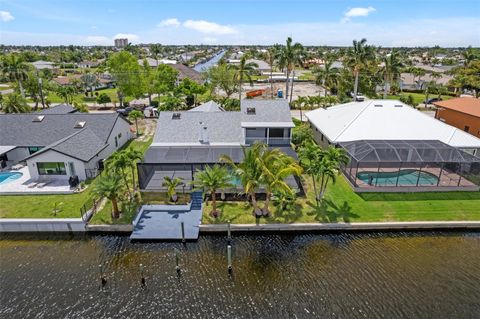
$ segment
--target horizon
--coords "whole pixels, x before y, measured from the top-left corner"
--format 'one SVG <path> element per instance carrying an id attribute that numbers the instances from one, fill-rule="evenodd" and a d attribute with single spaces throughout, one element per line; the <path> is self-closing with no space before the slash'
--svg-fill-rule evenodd
<path id="1" fill-rule="evenodd" d="M 185 0 L 172 3 L 164 1 L 114 1 L 110 0 L 92 1 L 70 1 L 48 0 L 40 2 L 29 0 L 20 1 L 0 0 L 0 44 L 10 46 L 113 46 L 114 38 L 127 38 L 132 44 L 195 45 L 222 46 L 266 46 L 284 42 L 290 35 L 295 42 L 300 42 L 306 46 L 348 47 L 353 39 L 367 38 L 369 44 L 388 48 L 392 47 L 421 48 L 438 46 L 447 48 L 480 47 L 480 17 L 473 12 L 480 12 L 480 3 L 471 0 L 447 1 L 416 1 L 412 0 L 397 2 L 376 0 L 370 1 L 317 1 L 302 0 L 292 4 L 284 0 L 242 1 L 227 1 L 219 0 L 199 1 Z"/>

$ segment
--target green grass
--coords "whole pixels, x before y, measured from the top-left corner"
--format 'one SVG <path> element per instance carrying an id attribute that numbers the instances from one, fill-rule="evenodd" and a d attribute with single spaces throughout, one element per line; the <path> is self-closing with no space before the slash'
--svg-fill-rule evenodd
<path id="1" fill-rule="evenodd" d="M 90 190 L 88 187 L 87 190 L 77 194 L 59 195 L 16 195 L 0 196 L 0 218 L 80 218 L 80 208 L 86 201 L 90 199 Z M 61 211 L 54 215 L 53 213 L 54 203 L 62 203 L 60 206 Z"/>
<path id="2" fill-rule="evenodd" d="M 480 220 L 480 192 L 453 192 L 431 193 L 375 193 L 355 194 L 352 189 L 343 176 L 338 178 L 337 183 L 329 185 L 324 202 L 320 207 L 316 207 L 312 191 L 307 191 L 307 198 L 297 198 L 296 208 L 289 212 L 277 212 L 272 208 L 273 216 L 269 218 L 262 218 L 261 223 L 288 223 L 335 222 L 341 221 L 362 222 L 409 221 L 451 221 Z M 219 208 L 223 215 L 216 219 L 208 215 L 212 206 L 207 206 L 204 212 L 203 223 L 207 224 L 214 223 L 224 223 L 227 219 L 234 223 L 255 223 L 251 206 L 244 202 L 229 202 L 225 203 L 219 202 Z M 311 189 L 309 179 L 306 178 L 307 189 Z"/>
<path id="3" fill-rule="evenodd" d="M 394 99 L 399 100 L 402 95 L 408 97 L 409 94 L 413 97 L 415 105 L 422 104 L 425 99 L 425 94 L 421 93 L 415 93 L 406 92 L 396 95 L 387 95 L 387 99 Z M 442 100 L 447 100 L 453 98 L 452 96 L 448 95 L 441 95 Z M 430 93 L 429 98 L 434 98 L 439 97 L 435 94 L 431 94 Z"/>
<path id="4" fill-rule="evenodd" d="M 109 88 L 107 89 L 100 89 L 96 91 L 98 94 L 106 93 L 110 98 L 112 102 L 116 102 L 118 107 L 119 101 L 116 88 Z M 79 93 L 74 96 L 74 100 L 80 102 L 91 103 L 96 102 L 96 96 L 90 96 L 90 92 L 88 97 L 83 93 Z M 64 103 L 63 99 L 54 92 L 49 92 L 47 98 L 51 103 Z M 127 96 L 124 101 L 128 102 L 133 101 L 134 97 Z M 33 102 L 32 98 L 27 98 L 27 102 Z"/>

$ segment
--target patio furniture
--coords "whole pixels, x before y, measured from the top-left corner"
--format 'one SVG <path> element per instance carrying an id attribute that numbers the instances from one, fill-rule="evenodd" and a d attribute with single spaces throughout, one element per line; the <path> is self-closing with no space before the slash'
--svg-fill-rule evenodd
<path id="1" fill-rule="evenodd" d="M 42 182 L 41 182 L 36 185 L 37 188 L 42 188 L 46 186 L 51 183 L 52 183 L 52 180 L 47 180 Z"/>
<path id="2" fill-rule="evenodd" d="M 35 188 L 39 183 L 38 181 L 35 181 L 31 182 L 28 184 L 27 185 L 28 188 Z"/>
<path id="3" fill-rule="evenodd" d="M 13 170 L 19 170 L 23 168 L 25 166 L 21 164 L 17 164 L 15 165 L 14 165 L 10 168 Z"/>

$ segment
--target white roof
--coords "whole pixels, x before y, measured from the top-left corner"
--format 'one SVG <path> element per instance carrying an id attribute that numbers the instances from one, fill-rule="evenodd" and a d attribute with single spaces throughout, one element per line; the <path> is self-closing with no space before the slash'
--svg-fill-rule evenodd
<path id="1" fill-rule="evenodd" d="M 0 145 L 0 155 L 3 154 L 4 154 L 16 148 L 16 146 Z"/>
<path id="2" fill-rule="evenodd" d="M 396 100 L 369 100 L 362 102 L 352 102 L 335 106 L 325 109 L 316 109 L 305 114 L 309 121 L 333 143 L 361 140 L 439 140 L 454 147 L 475 148 L 480 148 L 480 139 L 461 130 L 442 122 Z"/>

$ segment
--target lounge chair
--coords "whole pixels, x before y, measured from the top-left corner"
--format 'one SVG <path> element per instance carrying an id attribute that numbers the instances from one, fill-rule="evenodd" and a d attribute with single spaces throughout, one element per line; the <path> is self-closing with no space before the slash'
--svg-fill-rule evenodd
<path id="1" fill-rule="evenodd" d="M 52 180 L 47 180 L 42 182 L 41 182 L 36 185 L 37 188 L 42 188 L 46 186 L 51 183 L 52 183 Z"/>
<path id="2" fill-rule="evenodd" d="M 34 181 L 29 183 L 26 185 L 28 188 L 35 188 L 39 183 L 39 181 Z"/>

